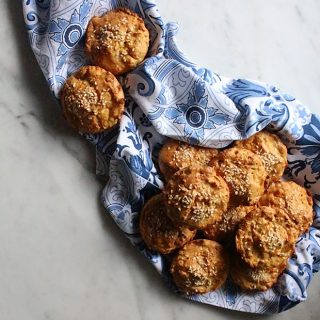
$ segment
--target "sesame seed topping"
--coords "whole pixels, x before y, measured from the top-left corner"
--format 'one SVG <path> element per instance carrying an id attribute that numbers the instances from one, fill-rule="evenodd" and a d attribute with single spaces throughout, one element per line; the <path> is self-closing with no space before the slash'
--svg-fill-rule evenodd
<path id="1" fill-rule="evenodd" d="M 259 269 L 248 269 L 248 273 L 249 277 L 253 280 L 258 284 L 264 280 L 264 274 L 263 270 Z"/>
<path id="2" fill-rule="evenodd" d="M 276 173 L 276 169 L 274 166 L 279 163 L 280 163 L 280 160 L 275 154 L 271 153 L 264 153 L 260 155 L 267 173 Z"/>
<path id="3" fill-rule="evenodd" d="M 65 102 L 70 106 L 71 110 L 74 114 L 78 114 L 81 109 L 83 109 L 89 112 L 92 111 L 93 105 L 97 104 L 98 102 L 98 98 L 97 94 L 94 89 L 90 87 L 86 87 L 85 89 L 79 90 L 81 89 L 75 90 L 69 90 L 67 95 L 65 97 Z M 73 84 L 72 87 L 75 88 L 75 84 Z"/>
<path id="4" fill-rule="evenodd" d="M 232 162 L 226 161 L 227 162 L 223 163 L 221 167 L 223 172 L 224 177 L 226 181 L 231 187 L 233 191 L 236 196 L 241 196 L 250 195 L 250 187 L 249 189 L 250 182 L 248 176 L 248 174 L 241 169 L 242 162 L 236 161 Z"/>
<path id="5" fill-rule="evenodd" d="M 98 45 L 95 47 L 99 50 L 101 48 L 109 49 L 112 48 L 125 48 L 127 44 L 132 45 L 132 34 L 130 30 L 125 30 L 127 29 L 121 25 L 127 24 L 128 22 L 127 18 L 122 18 L 120 23 L 113 25 L 109 23 L 105 25 L 101 26 L 94 31 L 95 35 L 96 35 L 98 40 Z M 120 57 L 125 63 L 128 59 L 128 54 L 127 50 L 123 50 L 120 54 Z"/>

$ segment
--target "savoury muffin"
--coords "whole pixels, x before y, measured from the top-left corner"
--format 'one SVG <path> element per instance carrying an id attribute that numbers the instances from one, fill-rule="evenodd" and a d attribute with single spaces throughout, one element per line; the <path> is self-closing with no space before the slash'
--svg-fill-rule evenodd
<path id="1" fill-rule="evenodd" d="M 268 268 L 278 267 L 284 263 L 291 255 L 294 249 L 294 245 L 296 238 L 295 234 L 291 232 L 291 229 L 286 229 L 284 225 L 281 222 L 281 215 L 285 216 L 286 215 L 282 210 L 269 207 L 261 207 L 249 213 L 239 226 L 236 235 L 235 241 L 236 245 L 236 249 L 242 260 L 246 262 L 249 266 L 253 268 L 257 267 Z"/>
<path id="2" fill-rule="evenodd" d="M 181 249 L 173 260 L 170 270 L 173 280 L 178 287 L 187 294 L 198 293 L 206 293 L 220 288 L 225 281 L 227 277 L 229 269 L 229 258 L 227 253 L 223 246 L 218 243 L 213 241 L 200 239 L 188 243 Z"/>
<path id="3" fill-rule="evenodd" d="M 238 141 L 234 145 L 239 148 L 244 148 L 249 150 L 260 156 L 265 168 L 267 175 L 266 181 L 268 185 L 271 181 L 278 181 L 282 176 L 287 165 L 287 149 L 285 145 L 281 142 L 280 138 L 276 135 L 266 131 L 262 131 L 255 134 L 246 140 Z"/>
<path id="4" fill-rule="evenodd" d="M 231 207 L 222 215 L 222 219 L 211 225 L 202 230 L 204 234 L 205 238 L 216 241 L 221 242 L 228 242 L 233 240 L 235 236 L 235 233 L 240 222 L 245 218 L 247 214 L 256 208 L 253 206 L 238 206 L 236 207 Z"/>
<path id="5" fill-rule="evenodd" d="M 212 224 L 221 219 L 223 213 L 227 210 L 229 199 L 229 189 L 225 181 L 210 167 L 192 166 L 181 169 L 175 173 L 168 182 L 165 188 L 164 192 L 166 200 L 167 209 L 167 213 L 170 218 L 177 223 L 184 224 L 196 228 L 204 229 L 207 225 Z"/>
<path id="6" fill-rule="evenodd" d="M 259 205 L 264 206 L 270 206 L 283 209 L 288 215 L 295 225 L 299 235 L 307 231 L 311 225 L 313 221 L 313 203 L 311 195 L 302 187 L 292 181 L 286 182 L 277 182 L 272 184 L 268 189 L 265 195 L 262 196 L 259 202 Z"/>
<path id="7" fill-rule="evenodd" d="M 121 8 L 107 12 L 103 17 L 96 16 L 91 19 L 88 25 L 85 47 L 85 52 L 93 64 L 100 66 L 111 72 L 115 75 L 119 75 L 127 72 L 135 68 L 145 57 L 147 53 L 149 44 L 149 33 L 145 26 L 143 19 L 133 12 L 125 8 Z"/>
<path id="8" fill-rule="evenodd" d="M 277 281 L 280 275 L 286 266 L 285 262 L 278 267 L 264 268 L 252 268 L 244 262 L 238 257 L 234 258 L 230 270 L 230 276 L 234 283 L 244 290 L 257 291 L 264 291 L 272 287 Z"/>
<path id="9" fill-rule="evenodd" d="M 115 77 L 109 72 L 99 67 L 90 66 L 86 66 L 81 68 L 74 74 L 67 79 L 62 89 L 60 97 L 62 106 L 63 115 L 71 127 L 83 133 L 97 133 L 112 127 L 118 123 L 124 109 L 125 102 L 123 90 Z"/>
<path id="10" fill-rule="evenodd" d="M 218 171 L 226 181 L 230 189 L 230 197 L 233 206 L 241 204 L 244 205 L 251 205 L 256 203 L 264 192 L 264 185 L 266 177 L 266 172 L 264 166 L 260 157 L 249 150 L 237 148 L 233 147 L 225 150 L 219 154 L 219 158 L 218 162 L 214 160 L 212 164 Z"/>
<path id="11" fill-rule="evenodd" d="M 197 146 L 193 146 L 181 141 L 176 140 L 172 139 L 168 139 L 161 149 L 159 153 L 159 164 L 160 170 L 166 180 L 167 180 L 176 172 L 181 169 L 189 166 L 193 164 L 203 165 L 205 166 L 216 157 L 218 153 L 218 149 L 206 148 Z"/>
<path id="12" fill-rule="evenodd" d="M 140 232 L 143 239 L 149 249 L 157 251 L 163 254 L 167 254 L 181 247 L 195 237 L 196 230 L 192 230 L 184 226 L 174 225 L 171 220 L 167 217 L 164 203 L 163 194 L 158 194 L 150 199 L 143 207 L 140 217 Z"/>

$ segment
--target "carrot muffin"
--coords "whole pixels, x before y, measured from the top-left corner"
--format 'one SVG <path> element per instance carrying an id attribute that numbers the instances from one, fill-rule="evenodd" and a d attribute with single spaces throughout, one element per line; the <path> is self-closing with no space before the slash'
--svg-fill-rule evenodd
<path id="1" fill-rule="evenodd" d="M 252 268 L 244 262 L 237 256 L 233 261 L 230 270 L 230 276 L 233 281 L 241 288 L 245 290 L 258 291 L 264 291 L 272 287 L 277 281 L 280 275 L 285 268 L 287 263 L 284 263 L 278 267 L 264 268 Z"/>
<path id="2" fill-rule="evenodd" d="M 232 202 L 232 205 L 251 205 L 256 203 L 264 192 L 264 185 L 266 177 L 266 173 L 264 166 L 260 157 L 249 150 L 237 148 L 233 147 L 225 150 L 219 154 L 219 161 L 213 161 L 212 164 L 218 171 L 226 181 L 230 189 L 230 198 Z"/>
<path id="3" fill-rule="evenodd" d="M 143 239 L 149 249 L 157 251 L 163 254 L 167 254 L 181 247 L 195 237 L 196 230 L 192 230 L 184 226 L 174 225 L 172 221 L 167 217 L 162 193 L 151 198 L 143 207 L 140 217 L 140 232 Z"/>
<path id="4" fill-rule="evenodd" d="M 281 265 L 290 257 L 293 252 L 296 238 L 294 234 L 281 223 L 281 215 L 286 215 L 282 210 L 269 207 L 260 207 L 247 215 L 240 225 L 237 231 L 235 241 L 236 245 L 236 249 L 242 259 L 252 268 L 258 267 L 269 268 L 277 267 Z"/>
<path id="5" fill-rule="evenodd" d="M 229 189 L 225 181 L 210 167 L 192 166 L 181 169 L 175 173 L 168 182 L 165 188 L 164 192 L 166 200 L 167 209 L 167 213 L 170 218 L 177 223 L 184 224 L 196 228 L 204 229 L 207 225 L 212 224 L 221 219 L 223 213 L 227 210 L 229 199 Z"/>
<path id="6" fill-rule="evenodd" d="M 227 253 L 223 246 L 216 242 L 208 240 L 201 240 L 203 239 L 190 242 L 181 249 L 173 260 L 170 270 L 173 280 L 178 287 L 187 294 L 198 293 L 206 293 L 220 288 L 225 281 L 227 277 L 229 269 L 229 258 Z"/>
<path id="7" fill-rule="evenodd" d="M 259 155 L 264 165 L 265 169 L 267 173 L 267 184 L 273 181 L 278 181 L 282 176 L 287 165 L 287 149 L 285 145 L 281 142 L 280 138 L 276 135 L 266 131 L 262 131 L 255 134 L 246 140 L 238 141 L 235 144 L 236 147 L 248 149 L 258 155 Z"/>
<path id="8" fill-rule="evenodd" d="M 205 238 L 216 241 L 221 242 L 226 242 L 231 241 L 235 238 L 235 233 L 239 224 L 246 216 L 250 212 L 256 208 L 253 206 L 238 206 L 236 207 L 231 207 L 222 215 L 222 219 L 213 224 L 206 227 L 203 231 Z"/>
<path id="9" fill-rule="evenodd" d="M 125 8 L 120 8 L 108 12 L 101 17 L 96 16 L 91 19 L 88 25 L 85 47 L 85 51 L 92 63 L 106 69 L 116 75 L 122 74 L 134 69 L 137 65 L 143 61 L 147 53 L 149 44 L 149 33 L 145 26 L 143 19 L 133 12 Z"/>
<path id="10" fill-rule="evenodd" d="M 313 221 L 313 203 L 311 195 L 307 192 L 308 191 L 291 180 L 287 182 L 277 182 L 272 184 L 268 189 L 265 195 L 262 196 L 259 202 L 259 205 L 264 206 L 270 206 L 283 209 L 288 215 L 295 225 L 299 235 L 307 231 L 311 225 Z"/>
<path id="11" fill-rule="evenodd" d="M 63 115 L 71 127 L 83 133 L 97 133 L 112 127 L 118 123 L 124 109 L 125 100 L 123 91 L 121 86 L 115 77 L 109 72 L 99 67 L 90 66 L 86 66 L 81 68 L 74 74 L 67 79 L 62 89 L 60 97 L 62 106 Z"/>
<path id="12" fill-rule="evenodd" d="M 181 169 L 189 166 L 193 164 L 197 164 L 207 166 L 211 160 L 217 157 L 218 151 L 217 149 L 207 148 L 197 146 L 193 146 L 184 142 L 172 139 L 168 139 L 161 149 L 159 153 L 159 164 L 160 170 L 166 180 L 167 180 L 176 172 Z"/>

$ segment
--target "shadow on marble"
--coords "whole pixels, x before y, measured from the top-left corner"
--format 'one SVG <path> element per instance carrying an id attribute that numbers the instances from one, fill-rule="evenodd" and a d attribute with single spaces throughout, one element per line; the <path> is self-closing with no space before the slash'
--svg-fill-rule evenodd
<path id="1" fill-rule="evenodd" d="M 80 136 L 74 133 L 67 125 L 59 112 L 59 108 L 54 98 L 51 93 L 34 55 L 29 45 L 23 18 L 22 5 L 20 1 L 8 1 L 6 4 L 10 15 L 10 19 L 17 43 L 17 50 L 19 57 L 20 68 L 24 82 L 29 84 L 36 105 L 41 106 L 34 116 L 39 117 L 44 129 L 48 134 L 57 136 L 62 142 L 66 148 L 76 147 L 80 147 L 79 151 L 74 150 L 73 157 L 78 157 L 81 150 L 81 156 L 86 158 L 82 160 L 87 170 L 94 174 L 95 160 L 95 151 L 93 146 Z M 100 193 L 97 197 L 97 201 L 99 205 L 99 215 L 106 234 L 111 234 L 116 240 L 118 244 L 117 248 L 126 258 L 129 262 L 134 264 L 139 268 L 144 271 L 144 276 L 155 286 L 157 291 L 162 291 L 172 298 L 176 296 L 166 288 L 161 278 L 156 271 L 138 251 L 134 249 L 114 222 L 111 217 L 107 215 L 100 201 Z M 105 182 L 102 177 L 96 177 L 102 187 Z"/>
<path id="2" fill-rule="evenodd" d="M 79 161 L 84 168 L 91 173 L 95 173 L 95 148 L 84 139 L 69 128 L 62 116 L 58 105 L 49 88 L 35 57 L 29 44 L 27 32 L 25 27 L 21 1 L 7 1 L 6 3 L 10 17 L 11 26 L 15 36 L 21 72 L 21 76 L 23 83 L 28 84 L 29 89 L 32 94 L 33 104 L 40 107 L 34 112 L 30 112 L 28 116 L 37 118 L 42 125 L 44 131 L 48 134 L 60 140 L 63 145 L 70 154 Z"/>

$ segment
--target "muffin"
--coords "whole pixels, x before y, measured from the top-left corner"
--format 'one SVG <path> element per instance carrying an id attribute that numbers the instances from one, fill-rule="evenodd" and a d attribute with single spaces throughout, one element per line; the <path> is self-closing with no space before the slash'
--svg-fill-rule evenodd
<path id="1" fill-rule="evenodd" d="M 200 239 L 190 242 L 180 249 L 177 255 L 173 260 L 170 270 L 174 282 L 182 291 L 188 294 L 197 293 L 205 293 L 216 290 L 222 286 L 227 277 L 229 269 L 229 258 L 227 253 L 223 246 L 218 243 L 213 241 Z"/>
<path id="2" fill-rule="evenodd" d="M 133 12 L 125 8 L 120 8 L 108 12 L 104 15 L 100 17 L 96 16 L 91 19 L 88 25 L 85 47 L 86 54 L 93 64 L 101 67 L 111 72 L 115 75 L 119 75 L 127 72 L 133 69 L 144 60 L 148 50 L 149 44 L 149 33 L 145 26 L 143 19 Z"/>
<path id="3" fill-rule="evenodd" d="M 287 149 L 278 136 L 267 131 L 262 131 L 255 134 L 246 140 L 238 141 L 235 143 L 235 147 L 248 149 L 258 155 L 261 159 L 265 168 L 267 175 L 266 181 L 268 185 L 273 181 L 278 181 L 282 176 L 287 165 Z"/>
<path id="4" fill-rule="evenodd" d="M 168 182 L 165 188 L 164 192 L 166 200 L 167 212 L 172 221 L 195 228 L 204 229 L 207 225 L 212 224 L 221 219 L 223 213 L 227 210 L 229 199 L 229 189 L 225 181 L 210 167 L 191 166 L 182 169 L 175 173 Z"/>
<path id="5" fill-rule="evenodd" d="M 184 142 L 172 139 L 168 139 L 161 149 L 159 153 L 159 164 L 160 170 L 166 181 L 175 173 L 179 170 L 183 168 L 187 167 L 191 165 L 201 165 L 206 166 L 216 157 L 218 153 L 218 149 L 206 148 L 197 146 L 193 146 Z"/>
<path id="6" fill-rule="evenodd" d="M 278 182 L 274 183 L 268 188 L 266 193 L 261 198 L 258 205 L 265 206 L 270 206 L 276 208 L 280 208 L 286 212 L 294 224 L 297 231 L 299 236 L 300 235 L 305 232 L 309 229 L 313 221 L 313 203 L 311 195 L 307 192 L 308 191 L 291 180 L 286 182 Z"/>
<path id="7" fill-rule="evenodd" d="M 251 205 L 256 203 L 264 192 L 264 184 L 267 175 L 264 166 L 260 157 L 249 150 L 233 147 L 225 150 L 219 154 L 219 160 L 211 163 L 222 176 L 228 184 L 230 191 L 230 197 L 233 206 L 242 205 Z"/>
<path id="8" fill-rule="evenodd" d="M 246 262 L 251 268 L 259 267 L 266 268 L 266 269 L 280 266 L 292 255 L 296 238 L 295 234 L 291 232 L 291 229 L 287 229 L 281 221 L 282 220 L 281 215 L 286 216 L 286 215 L 282 210 L 269 207 L 261 207 L 249 213 L 241 223 L 237 231 L 235 241 L 237 251 L 242 260 Z"/>
<path id="9" fill-rule="evenodd" d="M 261 268 L 253 268 L 248 265 L 236 256 L 231 265 L 230 272 L 230 276 L 234 283 L 238 285 L 241 289 L 245 290 L 256 291 L 263 291 L 267 290 L 273 286 L 277 281 L 282 272 L 286 266 L 286 262 L 277 267 Z"/>
<path id="10" fill-rule="evenodd" d="M 140 232 L 143 239 L 149 249 L 157 251 L 163 254 L 167 254 L 182 246 L 186 243 L 193 239 L 196 233 L 196 230 L 192 230 L 184 226 L 180 226 L 176 225 L 167 217 L 164 202 L 163 194 L 158 194 L 150 199 L 143 207 L 140 217 Z"/>
<path id="11" fill-rule="evenodd" d="M 120 84 L 114 76 L 109 72 L 99 67 L 89 66 L 84 66 L 67 79 L 62 89 L 60 97 L 63 115 L 71 127 L 83 133 L 97 133 L 103 131 L 112 127 L 118 123 L 123 112 L 125 103 L 124 94 Z"/>

